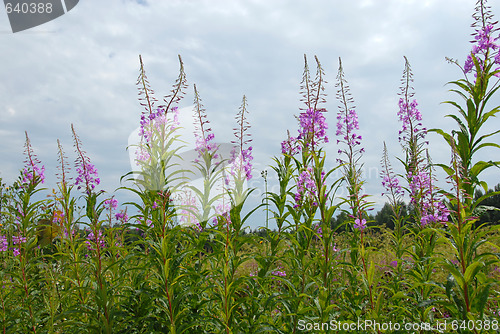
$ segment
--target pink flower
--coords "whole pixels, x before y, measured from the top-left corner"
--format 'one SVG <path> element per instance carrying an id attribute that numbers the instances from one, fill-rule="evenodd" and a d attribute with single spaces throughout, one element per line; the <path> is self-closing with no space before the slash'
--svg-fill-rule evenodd
<path id="1" fill-rule="evenodd" d="M 300 203 L 304 200 L 314 200 L 318 190 L 315 181 L 313 177 L 313 170 L 310 166 L 307 169 L 302 171 L 299 175 L 299 178 L 297 182 L 297 192 L 295 195 L 295 200 L 297 204 L 296 207 L 298 207 Z M 326 173 L 323 170 L 321 174 L 322 181 Z M 317 205 L 317 203 L 313 201 L 313 205 Z"/>
<path id="2" fill-rule="evenodd" d="M 0 251 L 4 252 L 8 250 L 8 241 L 6 236 L 0 235 Z"/>
<path id="3" fill-rule="evenodd" d="M 89 251 L 94 250 L 95 250 L 93 246 L 94 244 L 98 244 L 101 249 L 105 247 L 105 241 L 103 237 L 102 232 L 100 229 L 97 236 L 91 231 L 87 237 L 88 240 L 85 243 Z"/>
<path id="4" fill-rule="evenodd" d="M 129 218 L 126 212 L 126 210 L 122 210 L 114 215 L 117 220 L 122 222 L 125 223 L 127 222 Z"/>
<path id="5" fill-rule="evenodd" d="M 230 174 L 237 178 L 242 174 L 249 181 L 252 177 L 252 166 L 251 161 L 253 160 L 252 151 L 251 145 L 248 149 L 244 149 L 239 152 L 240 153 L 237 157 L 236 155 L 240 148 L 234 147 L 231 152 L 231 156 L 230 163 L 232 164 Z"/>
<path id="6" fill-rule="evenodd" d="M 104 206 L 105 208 L 110 210 L 115 209 L 118 207 L 118 202 L 115 198 L 111 198 L 106 200 L 105 199 Z"/>
<path id="7" fill-rule="evenodd" d="M 500 45 L 496 43 L 500 38 L 493 38 L 492 34 L 495 30 L 492 24 L 488 24 L 475 32 L 475 41 L 471 42 L 474 43 L 471 53 L 468 55 L 464 65 L 464 69 L 465 73 L 469 73 L 475 70 L 475 65 L 473 59 L 473 55 L 478 63 L 480 68 L 484 70 L 484 63 L 487 62 L 486 56 L 491 57 L 495 56 L 493 62 L 500 65 L 500 59 L 498 51 Z"/>
<path id="8" fill-rule="evenodd" d="M 366 220 L 364 219 L 360 220 L 358 217 L 355 221 L 354 228 L 359 229 L 361 231 L 363 231 L 366 227 Z"/>
<path id="9" fill-rule="evenodd" d="M 326 135 L 326 131 L 328 128 L 323 112 L 327 110 L 315 110 L 311 108 L 303 112 L 299 116 L 299 135 L 296 139 L 303 139 L 306 147 L 313 148 L 319 144 L 329 142 L 328 136 Z"/>

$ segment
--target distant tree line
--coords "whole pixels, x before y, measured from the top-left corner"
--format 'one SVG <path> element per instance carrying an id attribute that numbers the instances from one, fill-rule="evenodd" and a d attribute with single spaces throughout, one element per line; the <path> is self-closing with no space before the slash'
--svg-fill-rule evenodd
<path id="1" fill-rule="evenodd" d="M 479 216 L 479 220 L 476 224 L 477 226 L 485 224 L 490 225 L 500 225 L 500 194 L 496 194 L 484 200 L 480 205 L 489 208 L 481 212 Z M 366 220 L 370 221 L 369 225 L 374 226 L 385 227 L 389 229 L 394 229 L 394 214 L 389 203 L 385 203 L 383 207 L 374 215 L 367 215 Z M 346 213 L 344 211 L 332 219 L 332 227 L 338 226 L 350 219 Z M 404 217 L 413 212 L 413 207 L 404 203 L 401 203 L 401 215 Z M 492 189 L 488 190 L 488 193 L 495 192 L 500 192 L 500 182 Z M 474 196 L 477 199 L 484 195 L 479 189 Z"/>

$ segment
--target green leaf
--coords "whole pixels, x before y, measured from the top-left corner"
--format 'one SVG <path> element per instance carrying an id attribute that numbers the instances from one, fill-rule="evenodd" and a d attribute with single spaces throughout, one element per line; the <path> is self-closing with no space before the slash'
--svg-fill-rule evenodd
<path id="1" fill-rule="evenodd" d="M 470 283 L 477 273 L 482 268 L 484 264 L 482 262 L 476 261 L 467 267 L 465 272 L 464 275 L 465 284 L 469 285 L 468 284 Z"/>

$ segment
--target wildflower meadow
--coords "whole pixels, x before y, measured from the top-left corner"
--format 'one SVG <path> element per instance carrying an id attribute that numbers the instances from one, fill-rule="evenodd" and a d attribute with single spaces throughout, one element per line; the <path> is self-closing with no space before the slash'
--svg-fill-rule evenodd
<path id="1" fill-rule="evenodd" d="M 233 121 L 234 139 L 224 147 L 218 145 L 202 100 L 203 87 L 189 86 L 183 61 L 179 56 L 180 70 L 170 92 L 158 99 L 146 76 L 147 63 L 140 57 L 137 84 L 141 113 L 137 115 L 140 140 L 126 149 L 134 153 L 136 169 L 122 176 L 120 191 L 132 194 L 137 200 L 120 204 L 113 194 L 100 188 L 99 168 L 87 154 L 76 125 L 71 127 L 75 159 L 69 160 L 66 150 L 58 140 L 57 188 L 44 189 L 44 168 L 26 132 L 24 166 L 13 185 L 0 184 L 0 329 L 2 333 L 369 333 L 500 333 L 500 235 L 498 222 L 484 221 L 485 216 L 500 209 L 489 204 L 488 200 L 500 195 L 499 188 L 484 181 L 483 172 L 500 168 L 498 132 L 485 132 L 486 125 L 495 124 L 500 107 L 494 104 L 500 80 L 500 30 L 484 0 L 476 3 L 470 53 L 461 59 L 447 59 L 451 66 L 456 66 L 459 79 L 449 82 L 448 116 L 456 125 L 450 133 L 426 123 L 426 110 L 420 110 L 413 86 L 414 76 L 409 59 L 404 58 L 398 104 L 393 109 L 401 127 L 392 134 L 403 150 L 396 152 L 371 152 L 381 156 L 380 179 L 390 210 L 387 226 L 375 225 L 370 211 L 375 206 L 366 190 L 362 171 L 364 150 L 354 95 L 349 91 L 348 74 L 339 57 L 336 83 L 328 84 L 319 58 L 304 60 L 296 129 L 281 129 L 283 140 L 271 166 L 261 175 L 266 181 L 261 204 L 250 208 L 247 200 L 254 190 L 248 181 L 253 177 L 251 125 L 247 119 L 251 109 L 245 95 Z M 180 136 L 179 104 L 188 88 L 194 91 L 195 150 L 191 159 L 179 153 L 185 144 Z M 448 145 L 449 155 L 432 158 L 427 139 L 430 132 Z M 246 224 L 258 210 L 267 217 L 257 232 L 249 231 Z M 338 109 L 327 110 L 327 93 L 334 92 Z M 269 192 L 266 179 L 272 175 L 279 186 Z M 482 161 L 476 156 L 484 151 L 492 160 Z M 445 186 L 439 186 L 437 175 L 446 175 Z M 327 155 L 335 160 L 335 167 L 327 166 Z"/>

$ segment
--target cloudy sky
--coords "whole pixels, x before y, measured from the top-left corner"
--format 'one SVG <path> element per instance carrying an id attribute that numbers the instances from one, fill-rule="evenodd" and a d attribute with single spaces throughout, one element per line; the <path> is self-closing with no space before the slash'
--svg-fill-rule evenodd
<path id="1" fill-rule="evenodd" d="M 139 55 L 142 55 L 150 82 L 159 99 L 168 93 L 179 72 L 178 54 L 182 56 L 189 86 L 180 107 L 190 107 L 193 102 L 193 83 L 197 86 L 218 141 L 231 142 L 234 119 L 243 95 L 247 96 L 254 150 L 254 177 L 249 186 L 258 188 L 252 201 L 256 204 L 264 186 L 259 172 L 266 168 L 280 151 L 280 143 L 286 136 L 286 130 L 296 133 L 297 125 L 294 117 L 299 111 L 299 87 L 306 53 L 314 75 L 314 55 L 318 56 L 326 73 L 328 101 L 326 105 L 331 139 L 334 135 L 337 104 L 335 97 L 335 81 L 340 56 L 355 101 L 365 148 L 366 190 L 379 208 L 383 201 L 378 173 L 383 143 L 387 143 L 396 171 L 399 167 L 395 159 L 402 151 L 397 139 L 399 125 L 396 117 L 399 87 L 406 55 L 412 65 L 416 96 L 426 126 L 450 129 L 454 124 L 443 116 L 453 110 L 440 102 L 453 98 L 445 83 L 461 77 L 461 70 L 445 61 L 446 56 L 464 61 L 470 49 L 470 27 L 475 0 L 314 0 L 308 1 L 260 0 L 172 0 L 166 1 L 154 0 L 86 0 L 62 17 L 32 29 L 13 34 L 5 11 L 0 9 L 0 153 L 0 176 L 7 185 L 14 181 L 23 165 L 24 130 L 28 133 L 36 153 L 46 167 L 47 187 L 54 188 L 57 159 L 57 138 L 71 160 L 75 158 L 70 127 L 72 122 L 89 156 L 98 169 L 102 180 L 101 187 L 111 193 L 120 186 L 119 178 L 131 169 L 127 149 L 128 136 L 137 128 L 142 109 L 137 100 L 136 80 L 139 73 Z M 435 162 L 447 163 L 450 158 L 449 150 L 437 135 L 429 134 L 430 153 Z M 500 181 L 494 170 L 484 175 L 492 186 Z M 338 149 L 333 139 L 327 153 L 333 162 Z M 116 195 L 125 202 L 130 196 L 120 190 Z M 259 214 L 251 223 L 254 227 L 263 224 Z M 498 120 L 493 120 L 490 129 L 499 128 Z"/>

